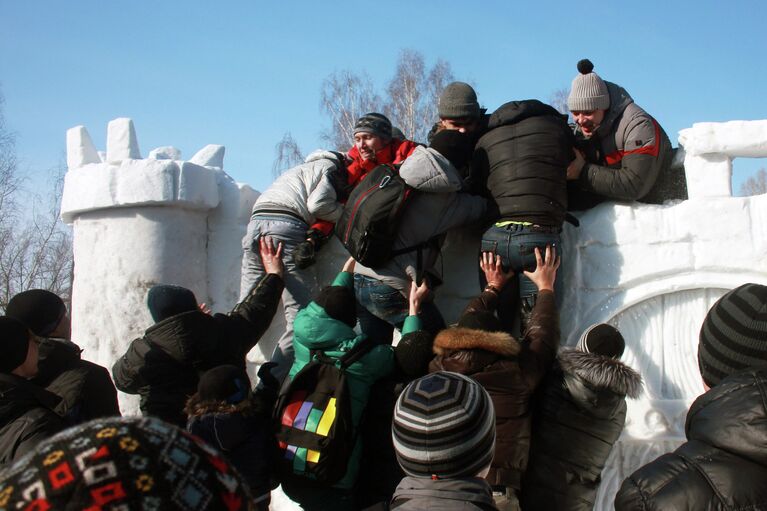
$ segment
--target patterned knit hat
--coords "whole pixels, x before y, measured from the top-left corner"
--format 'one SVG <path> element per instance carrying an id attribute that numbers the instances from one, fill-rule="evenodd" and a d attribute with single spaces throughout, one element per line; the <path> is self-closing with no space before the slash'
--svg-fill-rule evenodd
<path id="1" fill-rule="evenodd" d="M 767 365 L 767 286 L 750 283 L 741 286 L 725 294 L 712 306 L 704 320 L 700 333 L 698 359 L 701 375 L 704 381 L 709 387 L 713 387 L 725 378 L 736 371 L 750 367 L 759 367 Z"/>
<path id="2" fill-rule="evenodd" d="M 568 107 L 570 111 L 592 111 L 600 109 L 605 110 L 609 108 L 610 104 L 609 92 L 605 83 L 597 74 L 593 72 L 594 65 L 587 59 L 583 59 L 578 62 L 577 67 L 580 74 L 573 79 L 570 93 L 568 97 Z"/>
<path id="3" fill-rule="evenodd" d="M 481 116 L 481 111 L 475 90 L 469 84 L 462 82 L 452 82 L 446 86 L 440 95 L 438 102 L 438 114 L 441 119 L 477 118 Z"/>
<path id="4" fill-rule="evenodd" d="M 40 444 L 34 452 L 20 459 L 0 476 L 0 509 L 115 510 L 245 510 L 251 508 L 252 497 L 240 476 L 217 451 L 180 429 L 157 419 L 133 417 L 98 419 L 60 433 Z"/>
<path id="5" fill-rule="evenodd" d="M 392 139 L 392 125 L 389 119 L 381 113 L 367 113 L 358 119 L 354 128 L 353 134 L 362 133 L 370 133 L 387 140 Z"/>
<path id="6" fill-rule="evenodd" d="M 486 391 L 475 381 L 461 374 L 449 372 L 436 372 L 414 381 L 405 388 L 395 406 L 392 430 L 393 441 L 398 461 L 404 472 L 413 477 L 448 479 L 475 476 L 490 465 L 493 458 L 495 445 L 495 415 L 492 402 Z"/>

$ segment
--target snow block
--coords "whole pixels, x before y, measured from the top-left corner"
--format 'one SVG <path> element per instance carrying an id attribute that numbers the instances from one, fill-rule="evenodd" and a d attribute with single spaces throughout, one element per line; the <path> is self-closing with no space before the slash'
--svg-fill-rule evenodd
<path id="1" fill-rule="evenodd" d="M 101 163 L 102 159 L 98 153 L 87 130 L 84 126 L 78 126 L 68 129 L 66 135 L 67 157 L 67 164 L 68 168 L 76 168 L 93 163 Z"/>
<path id="2" fill-rule="evenodd" d="M 132 120 L 128 118 L 118 118 L 109 122 L 107 136 L 107 156 L 106 160 L 111 163 L 115 163 L 127 159 L 139 159 L 141 158 L 136 134 Z"/>
<path id="3" fill-rule="evenodd" d="M 162 160 L 160 159 L 175 160 L 181 160 L 181 151 L 173 146 L 163 146 L 151 150 L 148 156 L 148 159 L 155 159 Z"/>
<path id="4" fill-rule="evenodd" d="M 221 145 L 209 144 L 196 153 L 189 161 L 198 165 L 223 169 L 224 163 L 225 147 Z"/>

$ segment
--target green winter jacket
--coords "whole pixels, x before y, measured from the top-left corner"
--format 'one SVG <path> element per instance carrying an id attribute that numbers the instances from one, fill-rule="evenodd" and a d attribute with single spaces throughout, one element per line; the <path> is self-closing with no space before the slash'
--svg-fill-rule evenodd
<path id="1" fill-rule="evenodd" d="M 312 301 L 307 307 L 299 311 L 293 324 L 294 332 L 293 344 L 295 355 L 295 360 L 288 375 L 291 379 L 306 365 L 310 362 L 310 351 L 321 350 L 330 358 L 340 358 L 346 352 L 367 338 L 363 335 L 358 335 L 346 324 L 329 316 L 323 308 Z M 389 345 L 380 345 L 375 347 L 358 361 L 349 366 L 347 373 L 347 379 L 351 400 L 352 417 L 355 428 L 360 424 L 362 415 L 367 404 L 371 386 L 377 381 L 392 372 L 395 366 L 393 347 Z M 361 453 L 361 442 L 359 436 L 350 459 L 346 474 L 334 487 L 347 489 L 353 487 L 357 477 Z M 353 287 L 353 274 L 342 271 L 331 285 Z M 407 321 L 403 329 L 403 335 L 409 332 Z"/>

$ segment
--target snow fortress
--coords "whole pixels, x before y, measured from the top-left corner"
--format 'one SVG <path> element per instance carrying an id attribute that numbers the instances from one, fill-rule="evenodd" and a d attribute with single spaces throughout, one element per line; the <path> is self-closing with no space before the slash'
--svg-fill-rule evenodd
<path id="1" fill-rule="evenodd" d="M 641 372 L 645 380 L 644 397 L 629 404 L 629 420 L 604 473 L 597 509 L 612 509 L 612 497 L 623 479 L 635 469 L 684 441 L 684 420 L 689 405 L 703 390 L 697 366 L 697 336 L 706 311 L 724 292 L 746 282 L 767 283 L 767 196 L 731 197 L 732 158 L 740 157 L 767 157 L 767 120 L 696 124 L 680 132 L 679 143 L 683 146 L 689 200 L 670 202 L 664 205 L 604 204 L 580 215 L 581 227 L 566 226 L 563 238 L 564 264 L 560 278 L 564 279 L 561 316 L 563 344 L 572 345 L 590 324 L 607 321 L 619 328 L 628 342 L 624 361 Z M 97 152 L 84 126 L 67 131 L 67 172 L 61 214 L 64 221 L 73 225 L 75 268 L 72 308 L 73 339 L 85 349 L 84 357 L 108 367 L 152 322 L 145 303 L 147 289 L 158 282 L 191 288 L 199 300 L 218 312 L 229 311 L 239 296 L 241 242 L 257 193 L 247 185 L 235 183 L 223 170 L 224 146 L 208 145 L 186 162 L 174 147 L 157 148 L 142 160 L 131 119 L 121 118 L 109 122 L 106 153 Z M 478 291 L 477 254 L 480 233 L 451 231 L 443 251 L 445 275 L 452 276 L 438 293 L 438 302 L 448 322 L 455 319 L 466 302 Z M 330 282 L 346 256 L 338 242 L 325 247 L 316 268 L 321 282 Z M 272 350 L 283 325 L 279 311 L 271 328 L 248 357 L 257 364 Z M 124 413 L 137 413 L 137 400 L 121 395 Z"/>

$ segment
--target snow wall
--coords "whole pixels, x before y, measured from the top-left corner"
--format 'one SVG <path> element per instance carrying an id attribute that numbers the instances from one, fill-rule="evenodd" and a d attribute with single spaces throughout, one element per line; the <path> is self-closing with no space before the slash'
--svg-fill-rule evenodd
<path id="1" fill-rule="evenodd" d="M 646 389 L 641 399 L 630 402 L 626 429 L 610 455 L 596 509 L 612 509 L 612 499 L 622 480 L 637 468 L 684 442 L 684 424 L 687 408 L 703 389 L 697 366 L 698 331 L 707 310 L 724 292 L 746 282 L 767 283 L 767 195 L 732 198 L 731 181 L 733 157 L 767 157 L 767 120 L 696 124 L 680 132 L 689 199 L 661 205 L 605 204 L 579 215 L 581 227 L 566 225 L 563 237 L 564 260 L 559 279 L 564 279 L 561 316 L 564 345 L 572 345 L 590 324 L 607 321 L 620 329 L 628 344 L 622 360 L 642 373 Z M 80 125 L 67 131 L 67 170 L 61 218 L 73 226 L 75 266 L 71 316 L 74 341 L 84 348 L 83 357 L 109 367 L 152 322 L 145 303 L 147 289 L 158 283 L 184 285 L 217 313 L 232 309 L 239 293 L 242 238 L 257 194 L 250 186 L 236 183 L 223 171 L 224 146 L 208 145 L 186 162 L 175 147 L 156 148 L 143 160 L 131 119 L 123 118 L 109 122 L 106 152 L 97 152 L 86 129 Z M 478 291 L 477 249 L 480 233 L 459 230 L 450 233 L 443 250 L 446 284 L 438 291 L 438 303 L 448 323 L 455 320 L 466 302 Z M 335 240 L 324 248 L 315 269 L 321 282 L 330 282 L 347 255 Z M 285 323 L 279 311 L 270 329 L 248 356 L 254 367 L 270 354 Z M 123 413 L 138 413 L 137 398 L 120 394 Z M 275 495 L 275 508 L 293 507 Z"/>

